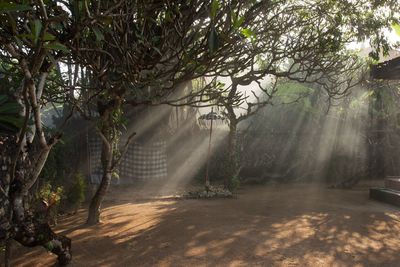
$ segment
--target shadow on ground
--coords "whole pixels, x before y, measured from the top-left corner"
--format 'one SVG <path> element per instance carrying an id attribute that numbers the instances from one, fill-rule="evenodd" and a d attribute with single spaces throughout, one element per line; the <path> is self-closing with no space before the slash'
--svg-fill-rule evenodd
<path id="1" fill-rule="evenodd" d="M 237 199 L 199 200 L 175 200 L 171 199 L 135 200 L 129 201 L 126 196 L 121 201 L 117 198 L 110 202 L 104 210 L 103 223 L 97 226 L 89 227 L 84 226 L 85 213 L 81 212 L 75 216 L 62 220 L 58 230 L 73 239 L 73 251 L 74 259 L 71 266 L 259 266 L 399 266 L 400 256 L 400 214 L 398 210 L 390 206 L 369 200 L 367 190 L 334 190 L 316 186 L 302 185 L 271 185 L 247 187 L 241 190 Z M 14 253 L 14 262 L 16 266 L 48 266 L 54 264 L 56 258 L 41 249 L 30 250 L 19 247 Z"/>

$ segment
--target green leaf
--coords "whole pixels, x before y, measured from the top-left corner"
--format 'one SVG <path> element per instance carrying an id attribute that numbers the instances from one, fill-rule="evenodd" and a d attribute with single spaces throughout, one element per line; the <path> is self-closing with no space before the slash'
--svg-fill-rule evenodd
<path id="1" fill-rule="evenodd" d="M 28 5 L 23 5 L 14 3 L 0 2 L 0 13 L 12 12 L 19 11 L 25 11 L 32 10 L 32 7 Z"/>
<path id="2" fill-rule="evenodd" d="M 251 39 L 255 38 L 255 33 L 251 30 L 247 28 L 243 29 L 242 28 L 241 32 L 243 35 L 244 36 L 249 39 Z"/>
<path id="3" fill-rule="evenodd" d="M 7 102 L 9 103 L 4 103 L 0 105 L 0 113 L 11 114 L 18 114 L 20 112 L 21 108 L 21 107 L 18 103 L 14 102 Z"/>
<path id="4" fill-rule="evenodd" d="M 16 42 L 19 46 L 22 46 L 23 44 L 22 40 L 18 38 L 18 36 L 13 37 L 15 38 Z"/>
<path id="5" fill-rule="evenodd" d="M 35 31 L 34 34 L 20 34 L 15 37 L 17 38 L 28 39 L 32 41 L 35 45 L 37 43 L 39 36 L 38 34 L 37 36 Z M 46 32 L 43 37 L 42 41 L 53 41 L 57 38 L 55 36 L 51 34 Z M 40 35 L 40 32 L 39 33 Z"/>
<path id="6" fill-rule="evenodd" d="M 99 42 L 103 41 L 104 40 L 104 36 L 102 32 L 96 27 L 92 28 L 92 29 L 96 37 L 96 41 Z"/>
<path id="7" fill-rule="evenodd" d="M 0 113 L 5 113 L 18 115 L 21 109 L 21 108 L 20 104 L 16 101 L 8 97 L 7 95 L 3 94 L 1 95 L 0 96 Z"/>
<path id="8" fill-rule="evenodd" d="M 157 35 L 153 37 L 152 37 L 151 41 L 153 42 L 151 43 L 159 43 L 160 39 L 161 39 L 159 35 L 158 37 Z"/>
<path id="9" fill-rule="evenodd" d="M 218 34 L 216 30 L 214 25 L 212 25 L 211 28 L 208 40 L 209 51 L 212 55 L 218 48 Z"/>
<path id="10" fill-rule="evenodd" d="M 35 37 L 33 34 L 20 34 L 16 36 L 23 39 L 28 39 L 32 41 L 36 38 Z"/>
<path id="11" fill-rule="evenodd" d="M 5 95 L 0 95 L 0 105 L 4 104 L 8 99 L 9 98 Z"/>
<path id="12" fill-rule="evenodd" d="M 51 34 L 46 32 L 43 37 L 43 41 L 52 41 L 56 39 L 56 38 L 55 36 Z"/>
<path id="13" fill-rule="evenodd" d="M 0 133 L 8 133 L 12 132 L 13 133 L 17 131 L 18 131 L 18 129 L 22 127 L 23 123 L 23 119 L 19 114 L 22 108 L 17 101 L 11 99 L 6 95 L 0 95 Z"/>
<path id="14" fill-rule="evenodd" d="M 214 0 L 211 2 L 211 6 L 210 15 L 211 19 L 215 19 L 217 12 L 220 6 L 220 4 L 218 0 Z"/>
<path id="15" fill-rule="evenodd" d="M 0 124 L 3 124 L 0 126 L 4 126 L 8 125 L 7 124 L 17 128 L 22 128 L 23 124 L 23 119 L 21 117 L 17 117 L 8 115 L 0 115 Z M 5 123 L 6 125 L 4 125 Z"/>
<path id="16" fill-rule="evenodd" d="M 65 52 L 69 52 L 68 48 L 64 45 L 58 42 L 53 42 L 51 43 L 50 43 L 44 46 L 45 48 L 53 50 L 60 50 Z"/>
<path id="17" fill-rule="evenodd" d="M 111 24 L 113 20 L 113 17 L 111 16 L 101 16 L 97 19 L 100 19 L 98 20 L 104 24 L 102 25 L 105 25 L 106 26 Z"/>
<path id="18" fill-rule="evenodd" d="M 232 22 L 233 28 L 237 30 L 238 29 L 239 29 L 241 25 L 242 25 L 244 21 L 244 17 L 243 16 L 239 17 L 238 17 L 234 14 L 232 14 Z"/>
<path id="19" fill-rule="evenodd" d="M 34 35 L 34 40 L 33 38 L 34 44 L 37 44 L 37 42 L 39 38 L 42 28 L 42 24 L 40 20 L 37 19 L 33 21 L 33 27 L 32 31 Z"/>
<path id="20" fill-rule="evenodd" d="M 303 96 L 303 97 L 309 95 L 314 90 L 310 88 L 303 85 L 299 83 L 289 82 L 284 82 L 286 83 L 278 84 L 277 89 L 276 96 L 280 98 L 285 102 L 289 102 L 294 101 L 300 97 Z M 305 108 L 307 108 L 309 104 L 305 99 L 303 103 Z"/>
<path id="21" fill-rule="evenodd" d="M 54 247 L 53 243 L 50 241 L 48 242 L 43 246 L 49 251 L 52 251 Z"/>
<path id="22" fill-rule="evenodd" d="M 162 54 L 160 50 L 156 47 L 153 47 L 154 50 L 161 56 L 162 56 Z"/>
<path id="23" fill-rule="evenodd" d="M 392 28 L 399 37 L 400 35 L 400 24 L 396 23 L 392 23 Z"/>
<path id="24" fill-rule="evenodd" d="M 115 172 L 112 172 L 112 178 L 120 179 L 120 177 L 117 171 L 113 171 Z"/>
<path id="25" fill-rule="evenodd" d="M 8 20 L 10 25 L 13 30 L 13 31 L 17 31 L 16 26 L 17 28 L 16 22 L 14 16 L 12 16 L 9 12 L 7 15 Z"/>
<path id="26" fill-rule="evenodd" d="M 169 10 L 168 9 L 165 13 L 165 20 L 168 22 L 173 22 L 173 13 Z"/>

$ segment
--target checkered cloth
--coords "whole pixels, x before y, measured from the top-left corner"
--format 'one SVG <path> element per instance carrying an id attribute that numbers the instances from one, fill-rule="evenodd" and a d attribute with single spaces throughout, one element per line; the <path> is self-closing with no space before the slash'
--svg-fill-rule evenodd
<path id="1" fill-rule="evenodd" d="M 164 140 L 159 142 L 155 142 L 149 145 L 142 145 L 138 143 L 132 143 L 129 147 L 121 161 L 117 169 L 118 169 L 119 179 L 114 179 L 113 183 L 121 183 L 126 184 L 138 180 L 161 179 L 167 177 L 167 164 L 166 143 Z M 102 175 L 101 160 L 101 140 L 98 138 L 92 138 L 89 142 L 91 173 L 90 175 L 92 183 L 99 183 Z"/>

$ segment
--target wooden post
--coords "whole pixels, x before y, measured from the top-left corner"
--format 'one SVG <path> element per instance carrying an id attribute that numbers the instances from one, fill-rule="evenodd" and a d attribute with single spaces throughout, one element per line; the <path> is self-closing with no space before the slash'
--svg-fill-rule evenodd
<path id="1" fill-rule="evenodd" d="M 205 185 L 207 192 L 208 190 L 210 185 L 209 178 L 209 164 L 211 152 L 211 143 L 212 137 L 213 119 L 213 108 L 212 106 L 211 113 L 211 123 L 210 127 L 209 142 L 207 158 L 206 172 L 205 179 Z"/>

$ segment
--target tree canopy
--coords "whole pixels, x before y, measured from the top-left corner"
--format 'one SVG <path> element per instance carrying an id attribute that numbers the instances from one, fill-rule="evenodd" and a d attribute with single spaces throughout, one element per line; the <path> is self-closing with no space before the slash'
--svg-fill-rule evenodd
<path id="1" fill-rule="evenodd" d="M 275 78 L 320 83 L 331 96 L 342 94 L 351 83 L 351 79 L 337 79 L 345 73 L 359 68 L 356 57 L 345 51 L 349 43 L 369 39 L 374 49 L 370 56 L 376 59 L 381 51 L 387 52 L 390 48 L 383 31 L 399 21 L 398 0 L 377 1 L 373 0 L 351 1 L 248 0 L 244 1 L 194 0 L 173 1 L 163 0 L 123 0 L 93 1 L 89 0 L 31 1 L 20 0 L 0 2 L 0 78 L 7 81 L 1 85 L 0 129 L 7 128 L 2 135 L 8 146 L 2 146 L 2 161 L 6 167 L 0 186 L 6 208 L 1 210 L 0 218 L 4 239 L 13 238 L 26 245 L 52 245 L 50 250 L 58 254 L 61 264 L 71 260 L 69 239 L 57 236 L 47 227 L 45 240 L 28 240 L 25 236 L 39 237 L 41 228 L 30 226 L 38 224 L 29 215 L 24 205 L 25 197 L 38 179 L 51 149 L 62 138 L 63 122 L 57 131 L 43 127 L 43 107 L 50 103 L 62 103 L 71 106 L 66 121 L 77 111 L 83 116 L 88 109 L 95 110 L 93 117 L 102 138 L 103 180 L 91 205 L 94 215 L 92 222 L 98 222 L 101 203 L 110 182 L 112 171 L 120 158 L 114 151 L 120 135 L 117 129 L 124 117 L 123 106 L 145 104 L 176 103 L 183 100 L 190 104 L 218 99 L 228 110 L 246 98 L 234 88 L 256 82 L 269 75 Z M 205 85 L 182 96 L 175 95 L 180 86 L 197 78 L 204 78 L 208 81 Z M 217 83 L 218 77 L 229 77 L 232 82 L 231 87 L 224 87 Z M 14 101 L 11 105 L 3 94 Z M 17 120 L 10 120 L 10 113 L 14 116 Z M 16 101 L 22 108 L 15 108 Z"/>

